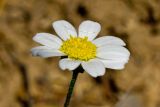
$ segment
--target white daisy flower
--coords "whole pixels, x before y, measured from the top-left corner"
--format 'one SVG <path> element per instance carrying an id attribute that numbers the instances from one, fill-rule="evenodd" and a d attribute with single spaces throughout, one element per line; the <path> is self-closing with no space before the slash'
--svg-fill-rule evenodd
<path id="1" fill-rule="evenodd" d="M 53 23 L 53 27 L 55 31 L 58 35 L 59 37 L 56 36 L 48 33 L 40 33 L 36 34 L 33 38 L 33 40 L 43 45 L 44 46 L 39 46 L 31 49 L 33 56 L 40 56 L 45 58 L 49 57 L 60 56 L 67 56 L 67 58 L 62 59 L 59 61 L 59 65 L 62 70 L 68 69 L 69 70 L 73 70 L 77 68 L 77 67 L 81 65 L 85 71 L 89 74 L 94 77 L 101 76 L 105 74 L 105 68 L 116 69 L 123 69 L 125 64 L 129 61 L 130 52 L 124 47 L 126 44 L 119 38 L 111 36 L 105 36 L 95 39 L 101 29 L 101 27 L 99 23 L 87 20 L 88 21 L 83 21 L 80 25 L 78 31 L 78 35 L 75 28 L 68 22 L 64 20 L 60 20 Z"/>

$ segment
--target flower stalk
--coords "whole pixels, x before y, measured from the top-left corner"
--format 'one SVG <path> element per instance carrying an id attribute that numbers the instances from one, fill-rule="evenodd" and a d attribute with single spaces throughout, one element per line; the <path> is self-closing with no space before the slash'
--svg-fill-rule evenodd
<path id="1" fill-rule="evenodd" d="M 72 78 L 70 82 L 70 83 L 67 95 L 66 100 L 64 104 L 64 107 L 68 107 L 71 99 L 74 87 L 75 84 L 79 73 L 78 69 L 77 69 L 73 71 Z"/>

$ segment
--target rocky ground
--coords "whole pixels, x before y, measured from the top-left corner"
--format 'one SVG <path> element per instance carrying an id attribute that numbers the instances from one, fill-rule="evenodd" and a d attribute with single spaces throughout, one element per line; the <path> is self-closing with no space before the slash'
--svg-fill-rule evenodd
<path id="1" fill-rule="evenodd" d="M 38 32 L 44 32 L 55 33 L 51 25 L 53 21 L 63 19 L 67 20 L 77 27 L 80 23 L 82 21 L 86 19 L 97 21 L 102 24 L 102 30 L 99 35 L 113 35 L 121 38 L 127 43 L 127 47 L 131 53 L 130 59 L 124 70 L 116 71 L 107 68 L 105 76 L 94 79 L 86 73 L 80 74 L 76 85 L 71 103 L 71 107 L 160 107 L 160 28 L 160 0 L 0 0 L 0 107 L 63 107 L 63 105 L 67 91 L 71 76 L 71 72 L 67 71 L 61 71 L 58 66 L 58 58 L 52 58 L 44 59 L 31 56 L 30 49 L 37 45 L 31 38 Z"/>

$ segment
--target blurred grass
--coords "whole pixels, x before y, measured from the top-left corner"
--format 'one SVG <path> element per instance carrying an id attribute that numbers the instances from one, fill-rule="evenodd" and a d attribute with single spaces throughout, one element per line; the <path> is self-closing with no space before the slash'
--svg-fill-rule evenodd
<path id="1" fill-rule="evenodd" d="M 0 0 L 0 16 L 5 6 L 7 0 Z"/>

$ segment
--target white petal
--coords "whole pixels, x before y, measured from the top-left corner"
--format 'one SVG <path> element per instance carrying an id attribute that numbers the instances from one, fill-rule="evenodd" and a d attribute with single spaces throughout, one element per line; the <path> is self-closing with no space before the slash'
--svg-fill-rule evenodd
<path id="1" fill-rule="evenodd" d="M 118 60 L 110 60 L 98 59 L 101 60 L 103 62 L 106 68 L 115 69 L 119 70 L 123 69 L 125 65 L 128 61 Z"/>
<path id="2" fill-rule="evenodd" d="M 45 58 L 49 57 L 60 56 L 64 56 L 66 55 L 58 50 L 49 48 L 50 47 L 44 46 L 40 46 L 38 47 L 32 48 L 31 51 L 33 56 L 40 56 Z"/>
<path id="3" fill-rule="evenodd" d="M 58 49 L 62 43 L 61 39 L 56 36 L 53 35 L 48 33 L 40 33 L 36 34 L 33 38 L 33 40 L 43 45 L 53 48 Z"/>
<path id="4" fill-rule="evenodd" d="M 79 37 L 83 37 L 82 38 L 87 36 L 89 38 L 87 39 L 91 41 L 92 40 L 97 36 L 101 29 L 101 27 L 99 23 L 87 20 L 88 21 L 84 21 L 80 24 L 79 29 Z"/>
<path id="5" fill-rule="evenodd" d="M 92 76 L 94 77 L 101 76 L 105 74 L 105 69 L 104 64 L 100 61 L 96 59 L 92 59 L 92 60 L 87 61 L 89 62 L 82 62 L 82 66 L 84 70 Z"/>
<path id="6" fill-rule="evenodd" d="M 92 41 L 92 42 L 98 47 L 106 45 L 114 45 L 125 46 L 126 45 L 123 40 L 117 37 L 111 36 L 105 36 L 98 38 Z"/>
<path id="7" fill-rule="evenodd" d="M 62 70 L 68 69 L 69 70 L 73 70 L 77 68 L 80 64 L 82 62 L 79 61 L 66 58 L 65 59 L 61 59 L 59 62 L 59 65 Z"/>
<path id="8" fill-rule="evenodd" d="M 97 57 L 104 59 L 113 60 L 115 59 L 118 60 L 128 61 L 130 54 L 130 52 L 124 47 L 120 46 L 110 45 L 111 46 L 107 46 L 99 47 L 97 50 Z"/>
<path id="9" fill-rule="evenodd" d="M 56 21 L 52 24 L 55 31 L 63 40 L 66 40 L 70 38 L 70 36 L 77 37 L 77 33 L 74 27 L 68 22 L 64 20 L 58 20 L 60 21 Z"/>

